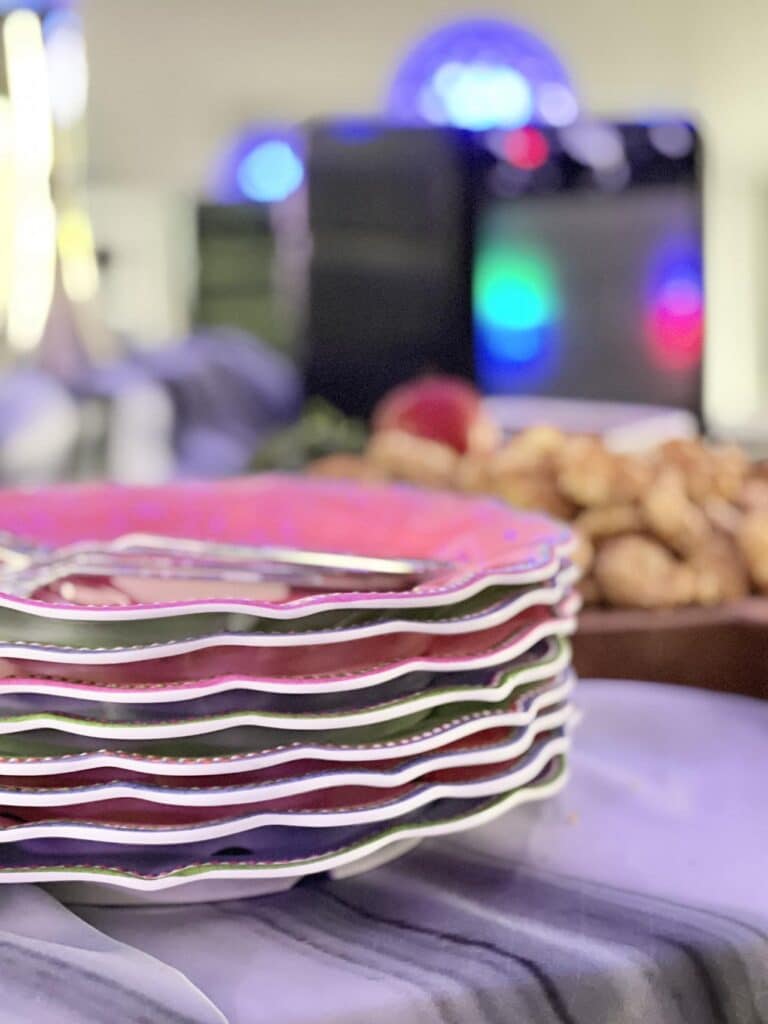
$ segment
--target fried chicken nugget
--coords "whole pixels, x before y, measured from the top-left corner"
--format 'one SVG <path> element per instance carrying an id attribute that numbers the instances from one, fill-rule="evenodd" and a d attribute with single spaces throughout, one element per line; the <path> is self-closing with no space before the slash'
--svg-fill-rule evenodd
<path id="1" fill-rule="evenodd" d="M 717 496 L 733 501 L 739 494 L 749 471 L 749 462 L 745 453 L 737 445 L 707 445 L 699 440 L 679 439 L 667 442 L 661 446 L 659 454 L 664 464 L 675 466 L 682 473 L 689 498 L 694 502 L 703 503 L 708 497 Z"/>
<path id="2" fill-rule="evenodd" d="M 695 601 L 700 604 L 710 606 L 741 599 L 749 593 L 750 587 L 749 575 L 736 543 L 732 537 L 722 533 L 714 533 L 707 543 L 695 552 L 688 562 L 695 576 Z"/>
<path id="3" fill-rule="evenodd" d="M 750 469 L 750 464 L 746 453 L 735 444 L 713 446 L 709 449 L 712 471 L 713 484 L 716 495 L 728 501 L 735 501 L 738 497 L 748 476 Z"/>
<path id="4" fill-rule="evenodd" d="M 387 475 L 369 460 L 361 455 L 337 453 L 325 456 L 314 461 L 308 465 L 307 472 L 314 476 L 363 481 L 382 481 L 387 479 Z"/>
<path id="5" fill-rule="evenodd" d="M 656 474 L 656 465 L 653 457 L 639 454 L 620 454 L 615 456 L 615 502 L 638 502 L 651 484 Z"/>
<path id="6" fill-rule="evenodd" d="M 594 566 L 594 575 L 600 591 L 608 603 L 615 606 L 651 609 L 676 607 L 692 603 L 695 597 L 695 575 L 691 567 L 679 561 L 658 541 L 639 534 L 629 534 L 607 540 L 598 551 Z"/>
<path id="7" fill-rule="evenodd" d="M 701 502 L 713 492 L 712 470 L 706 449 L 697 439 L 673 439 L 660 446 L 658 453 L 664 467 L 668 469 L 676 469 L 682 478 L 686 492 L 691 500 Z"/>
<path id="8" fill-rule="evenodd" d="M 548 425 L 538 425 L 524 430 L 513 437 L 506 446 L 510 450 L 514 449 L 520 453 L 526 453 L 530 456 L 539 458 L 553 455 L 559 451 L 569 438 L 558 428 Z"/>
<path id="9" fill-rule="evenodd" d="M 556 475 L 558 489 L 566 498 L 577 506 L 583 507 L 610 504 L 613 492 L 615 475 L 614 459 L 597 438 L 577 436 L 568 439 L 556 454 Z"/>
<path id="10" fill-rule="evenodd" d="M 458 459 L 455 469 L 454 485 L 457 489 L 466 493 L 477 494 L 489 494 L 492 490 L 492 483 L 491 458 L 470 454 L 466 454 Z"/>
<path id="11" fill-rule="evenodd" d="M 553 463 L 553 458 L 566 442 L 566 437 L 557 428 L 545 427 L 534 427 L 519 433 L 506 442 L 491 458 L 489 468 L 493 479 L 502 479 L 508 475 L 522 472 L 549 471 Z"/>
<path id="12" fill-rule="evenodd" d="M 706 499 L 702 506 L 704 512 L 711 525 L 723 533 L 732 537 L 738 534 L 743 517 L 743 511 L 736 505 L 720 497 L 715 496 Z"/>
<path id="13" fill-rule="evenodd" d="M 570 520 L 576 511 L 575 507 L 566 497 L 561 494 L 553 477 L 546 473 L 533 471 L 510 474 L 494 480 L 492 493 L 512 505 L 527 510 L 543 512 L 559 519 Z"/>
<path id="14" fill-rule="evenodd" d="M 609 459 L 602 454 L 578 464 L 573 464 L 562 469 L 557 476 L 557 485 L 562 495 L 578 507 L 591 507 L 609 504 L 613 501 L 614 483 L 613 466 Z"/>
<path id="15" fill-rule="evenodd" d="M 753 476 L 744 481 L 736 501 L 739 507 L 747 511 L 755 511 L 768 510 L 768 480 L 760 476 Z"/>
<path id="16" fill-rule="evenodd" d="M 374 468 L 392 478 L 430 487 L 449 487 L 454 479 L 459 457 L 453 449 L 440 443 L 395 430 L 374 433 L 364 454 Z"/>
<path id="17" fill-rule="evenodd" d="M 756 587 L 763 593 L 768 592 L 768 510 L 756 510 L 746 514 L 742 522 L 737 541 L 740 550 L 745 560 L 751 578 Z"/>
<path id="18" fill-rule="evenodd" d="M 642 456 L 612 453 L 597 438 L 577 437 L 566 443 L 560 450 L 557 457 L 558 472 L 557 477 L 559 487 L 563 494 L 580 507 L 589 508 L 631 502 L 639 499 L 650 483 L 653 476 L 652 461 Z"/>
<path id="19" fill-rule="evenodd" d="M 572 550 L 570 554 L 571 561 L 580 571 L 582 578 L 588 573 L 592 566 L 594 560 L 595 552 L 594 546 L 590 538 L 583 531 L 577 530 L 574 533 L 575 542 Z"/>
<path id="20" fill-rule="evenodd" d="M 687 494 L 684 477 L 680 471 L 673 467 L 666 467 L 656 477 L 644 496 L 641 505 L 646 524 L 653 533 L 676 552 L 685 556 L 690 555 L 708 542 L 713 532 L 704 512 L 691 501 Z"/>
<path id="21" fill-rule="evenodd" d="M 593 539 L 609 537 L 624 533 L 638 532 L 642 530 L 644 524 L 642 512 L 637 504 L 612 504 L 589 508 L 579 514 L 574 521 L 574 525 L 579 532 Z"/>

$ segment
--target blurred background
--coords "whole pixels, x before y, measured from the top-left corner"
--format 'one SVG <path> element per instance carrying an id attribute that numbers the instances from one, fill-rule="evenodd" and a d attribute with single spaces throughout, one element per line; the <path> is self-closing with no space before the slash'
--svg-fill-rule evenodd
<path id="1" fill-rule="evenodd" d="M 299 465 L 306 456 L 360 447 L 365 418 L 390 387 L 426 371 L 464 377 L 484 396 L 496 424 L 511 430 L 535 417 L 597 429 L 640 405 L 663 436 L 706 430 L 760 450 L 768 439 L 765 287 L 768 264 L 768 142 L 762 129 L 768 7 L 745 0 L 726 6 L 652 1 L 634 8 L 598 0 L 575 5 L 559 0 L 489 5 L 463 0 L 395 0 L 384 6 L 315 0 L 155 0 L 18 3 L 0 3 L 0 316 L 4 368 L 0 383 L 0 476 L 5 483 L 96 476 L 147 482 L 183 475 L 227 475 L 255 466 Z"/>

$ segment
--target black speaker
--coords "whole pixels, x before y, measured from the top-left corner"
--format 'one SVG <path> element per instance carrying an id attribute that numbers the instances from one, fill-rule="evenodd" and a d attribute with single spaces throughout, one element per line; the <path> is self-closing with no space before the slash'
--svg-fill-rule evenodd
<path id="1" fill-rule="evenodd" d="M 377 400 L 393 386 L 420 373 L 435 371 L 473 377 L 471 276 L 473 220 L 484 156 L 469 133 L 451 129 L 417 128 L 336 121 L 308 125 L 309 221 L 312 245 L 308 282 L 304 370 L 307 394 L 321 396 L 351 415 L 367 415 Z"/>

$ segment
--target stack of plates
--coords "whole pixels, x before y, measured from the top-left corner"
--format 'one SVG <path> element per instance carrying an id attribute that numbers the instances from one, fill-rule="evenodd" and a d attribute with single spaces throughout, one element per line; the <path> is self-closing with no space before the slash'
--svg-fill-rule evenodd
<path id="1" fill-rule="evenodd" d="M 312 873 L 350 874 L 401 853 L 422 839 L 474 827 L 517 805 L 551 795 L 565 782 L 572 684 L 568 639 L 577 609 L 567 530 L 545 518 L 519 513 L 495 502 L 395 487 L 364 487 L 278 475 L 215 483 L 132 489 L 102 485 L 5 493 L 0 508 L 0 530 L 8 531 L 0 599 L 0 882 L 34 881 L 67 885 L 71 898 L 177 900 L 213 898 L 279 890 Z"/>

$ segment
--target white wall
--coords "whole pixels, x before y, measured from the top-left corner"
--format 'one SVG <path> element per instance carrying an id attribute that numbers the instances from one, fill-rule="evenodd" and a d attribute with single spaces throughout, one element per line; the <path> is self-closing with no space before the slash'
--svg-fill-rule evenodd
<path id="1" fill-rule="evenodd" d="M 474 0 L 115 0 L 84 0 L 92 75 L 90 122 L 92 176 L 99 182 L 195 192 L 201 188 L 217 146 L 242 123 L 255 118 L 300 119 L 314 114 L 367 112 L 377 107 L 396 61 L 412 40 L 435 24 L 470 12 L 507 16 L 545 35 L 569 63 L 586 106 L 597 112 L 619 115 L 670 107 L 700 116 L 709 145 L 707 223 L 711 343 L 707 385 L 709 408 L 718 419 L 733 422 L 754 411 L 768 395 L 762 356 L 766 333 L 763 279 L 768 269 L 764 251 L 768 229 L 768 133 L 764 129 L 768 97 L 768 4 L 763 0 L 733 0 L 727 5 L 708 0 L 578 0 L 520 0 L 492 5 Z"/>

